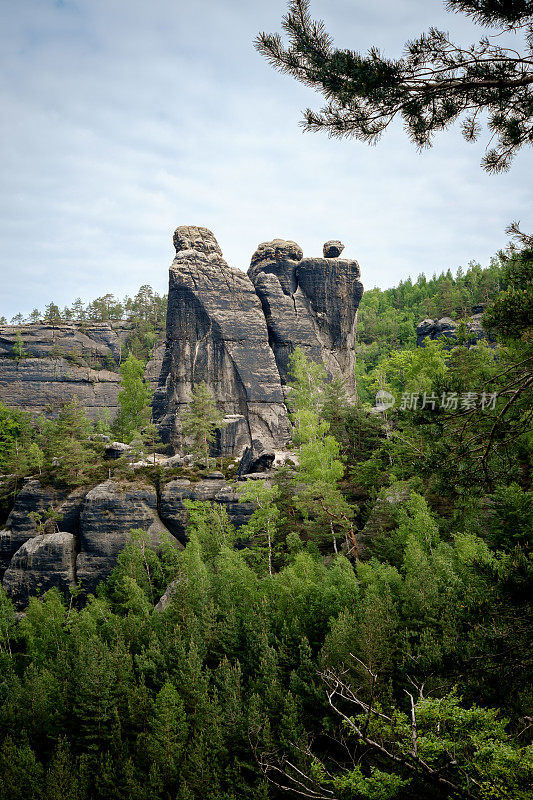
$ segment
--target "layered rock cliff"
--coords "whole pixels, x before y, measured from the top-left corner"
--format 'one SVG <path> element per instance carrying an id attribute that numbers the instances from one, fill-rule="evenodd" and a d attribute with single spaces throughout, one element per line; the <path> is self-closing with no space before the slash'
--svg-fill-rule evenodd
<path id="1" fill-rule="evenodd" d="M 132 330 L 131 324 L 124 322 L 86 322 L 51 325 L 43 323 L 0 326 L 0 401 L 11 407 L 16 407 L 36 414 L 46 412 L 47 408 L 76 398 L 91 419 L 97 420 L 106 408 L 112 420 L 116 414 L 120 377 L 118 371 L 122 349 Z M 163 353 L 160 347 L 155 347 L 153 360 L 146 365 L 145 377 L 157 387 Z M 13 353 L 18 334 L 22 342 L 25 357 L 16 360 Z"/>

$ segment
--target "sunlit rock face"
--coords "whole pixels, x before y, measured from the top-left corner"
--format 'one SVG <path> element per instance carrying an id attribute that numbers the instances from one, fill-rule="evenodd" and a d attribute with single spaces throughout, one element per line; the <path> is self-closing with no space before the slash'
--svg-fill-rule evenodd
<path id="1" fill-rule="evenodd" d="M 292 241 L 275 240 L 260 245 L 253 256 L 248 273 L 261 300 L 267 324 L 270 344 L 273 350 L 282 383 L 287 383 L 289 358 L 296 347 L 301 347 L 310 360 L 323 363 L 331 377 L 338 376 L 344 378 L 348 395 L 355 396 L 355 344 L 357 312 L 363 291 L 358 262 L 339 258 L 344 246 L 340 241 L 329 241 L 324 246 L 324 258 L 304 258 L 300 247 Z"/>
<path id="2" fill-rule="evenodd" d="M 290 431 L 276 361 L 269 345 L 267 328 L 260 301 L 248 276 L 225 262 L 215 237 L 207 228 L 185 226 L 177 228 L 174 237 L 176 256 L 170 269 L 169 284 L 166 349 L 153 407 L 155 420 L 160 425 L 163 439 L 177 449 L 184 446 L 181 433 L 180 414 L 190 400 L 193 386 L 204 380 L 211 389 L 220 410 L 229 417 L 244 418 L 246 426 L 244 437 L 241 420 L 237 436 L 225 435 L 224 441 L 238 441 L 236 456 L 255 438 L 273 446 L 283 446 L 288 440 Z"/>

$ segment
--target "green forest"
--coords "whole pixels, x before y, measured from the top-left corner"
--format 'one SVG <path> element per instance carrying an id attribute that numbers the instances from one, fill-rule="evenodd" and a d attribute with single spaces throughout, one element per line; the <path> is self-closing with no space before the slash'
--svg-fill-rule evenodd
<path id="1" fill-rule="evenodd" d="M 533 776 L 531 619 L 533 500 L 531 484 L 533 353 L 533 243 L 526 237 L 483 267 L 366 292 L 359 311 L 358 403 L 347 403 L 342 386 L 295 349 L 291 364 L 292 463 L 277 470 L 274 481 L 235 482 L 241 501 L 256 503 L 250 521 L 236 532 L 216 504 L 189 501 L 188 543 L 182 552 L 164 544 L 155 552 L 142 530 L 134 531 L 111 577 L 89 598 L 78 588 L 67 602 L 55 589 L 32 599 L 22 619 L 0 589 L 0 800 L 223 800 L 299 797 L 346 800 L 424 800 L 428 798 L 529 799 Z M 0 406 L 0 472 L 14 477 L 2 501 L 5 517 L 22 478 L 29 475 L 66 487 L 94 484 L 112 474 L 126 481 L 131 473 L 121 459 L 104 463 L 99 434 L 111 433 L 141 450 L 159 446 L 149 414 L 150 393 L 141 375 L 148 352 L 133 341 L 120 366 L 122 382 L 118 420 L 90 422 L 74 402 L 38 418 Z M 497 343 L 440 339 L 416 348 L 415 326 L 424 316 L 465 319 L 478 304 L 485 304 L 483 325 Z M 200 387 L 186 417 L 202 451 L 220 420 L 204 388 Z M 145 322 L 141 335 L 159 336 L 164 307 L 155 318 L 139 302 L 134 313 Z M 372 407 L 378 390 L 392 395 L 394 404 L 380 411 Z M 156 485 L 164 479 L 160 467 L 145 466 L 142 473 Z M 174 471 L 194 479 L 203 475 L 201 464 Z M 233 466 L 216 463 L 231 478 Z"/>

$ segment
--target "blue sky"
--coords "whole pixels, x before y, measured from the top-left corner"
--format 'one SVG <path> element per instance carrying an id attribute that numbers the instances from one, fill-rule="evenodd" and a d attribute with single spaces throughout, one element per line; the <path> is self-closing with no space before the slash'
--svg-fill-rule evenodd
<path id="1" fill-rule="evenodd" d="M 471 259 L 485 263 L 506 241 L 504 226 L 518 218 L 525 230 L 533 230 L 532 151 L 520 153 L 510 173 L 490 177 L 479 168 L 487 137 L 472 145 L 463 141 L 457 128 L 437 137 L 434 147 L 420 155 L 396 124 L 375 148 L 353 141 L 335 141 L 322 134 L 304 134 L 299 126 L 302 108 L 320 106 L 321 98 L 292 79 L 273 70 L 252 46 L 259 30 L 277 31 L 287 3 L 279 0 L 0 0 L 3 21 L 0 31 L 1 287 L 0 316 L 41 309 L 51 300 L 63 306 L 80 296 L 86 301 L 110 291 L 123 296 L 147 282 L 163 293 L 173 253 L 170 236 L 178 224 L 199 224 L 213 229 L 229 264 L 245 270 L 258 243 L 277 237 L 295 239 L 308 255 L 319 255 L 324 240 L 341 238 L 346 246 L 345 255 L 359 259 L 366 288 L 392 286 L 405 277 L 466 265 Z M 466 44 L 477 39 L 482 31 L 463 17 L 447 13 L 439 0 L 312 0 L 313 13 L 325 20 L 338 45 L 363 50 L 376 43 L 389 55 L 399 55 L 405 41 L 435 24 Z"/>

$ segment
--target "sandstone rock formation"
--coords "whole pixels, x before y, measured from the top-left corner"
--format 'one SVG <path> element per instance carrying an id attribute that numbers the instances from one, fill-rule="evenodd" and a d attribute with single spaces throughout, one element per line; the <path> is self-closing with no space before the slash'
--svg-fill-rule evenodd
<path id="1" fill-rule="evenodd" d="M 75 569 L 76 554 L 75 547 L 75 537 L 66 531 L 37 536 L 25 542 L 14 555 L 2 581 L 4 590 L 14 601 L 17 608 L 24 609 L 32 595 L 41 594 L 55 586 L 67 598 L 70 587 L 76 586 Z"/>
<path id="2" fill-rule="evenodd" d="M 46 412 L 47 408 L 76 398 L 91 419 L 98 419 L 106 408 L 112 420 L 116 414 L 120 377 L 118 373 L 122 347 L 131 333 L 131 324 L 126 322 L 85 322 L 48 325 L 44 323 L 0 326 L 0 401 L 11 407 L 16 407 L 36 414 Z M 156 388 L 159 378 L 164 348 L 160 345 L 154 348 L 153 359 L 146 365 L 145 376 Z M 17 332 L 21 336 L 26 357 L 16 360 L 13 356 Z"/>
<path id="3" fill-rule="evenodd" d="M 457 330 L 459 323 L 448 317 L 443 317 L 439 319 L 426 318 L 416 326 L 417 346 L 423 346 L 425 339 L 433 340 L 446 337 L 452 340 L 457 340 Z M 484 310 L 484 305 L 479 305 L 472 308 L 472 314 L 466 322 L 466 345 L 469 347 L 475 345 L 480 339 L 486 339 L 490 342 L 494 341 L 493 337 L 484 330 L 481 323 Z"/>
<path id="4" fill-rule="evenodd" d="M 185 542 L 189 515 L 183 501 L 187 499 L 217 503 L 227 510 L 230 521 L 238 528 L 248 521 L 255 507 L 250 503 L 239 503 L 235 489 L 225 480 L 222 473 L 214 472 L 196 483 L 183 479 L 171 480 L 159 492 L 152 486 L 142 481 L 121 483 L 110 479 L 89 490 L 85 488 L 78 489 L 66 496 L 34 479 L 25 481 L 6 523 L 6 530 L 0 532 L 0 547 L 2 586 L 19 608 L 24 607 L 31 595 L 55 586 L 68 598 L 68 588 L 79 583 L 86 594 L 94 591 L 98 583 L 109 575 L 116 564 L 118 555 L 129 540 L 132 528 L 147 531 L 149 546 L 158 549 L 163 539 L 176 547 L 182 547 Z M 58 524 L 62 532 L 41 532 L 29 514 L 33 511 L 40 513 L 51 507 L 62 516 Z"/>
<path id="5" fill-rule="evenodd" d="M 76 561 L 77 580 L 81 581 L 83 589 L 88 592 L 93 592 L 98 582 L 110 573 L 116 562 L 117 556 L 129 540 L 131 529 L 141 529 L 147 532 L 152 546 L 158 547 L 162 533 L 172 540 L 173 538 L 159 517 L 157 509 L 158 499 L 154 487 L 141 483 L 123 485 L 109 479 L 87 493 L 80 518 L 80 552 Z"/>
<path id="6" fill-rule="evenodd" d="M 244 452 L 237 473 L 239 478 L 252 474 L 258 473 L 262 473 L 270 469 L 275 460 L 276 455 L 274 451 L 269 450 L 258 440 L 253 440 Z"/>
<path id="7" fill-rule="evenodd" d="M 186 531 L 188 520 L 188 513 L 183 501 L 187 499 L 220 503 L 225 509 L 232 524 L 239 528 L 248 521 L 254 509 L 253 503 L 239 503 L 235 490 L 221 477 L 217 478 L 207 478 L 195 484 L 186 479 L 177 479 L 166 484 L 161 494 L 160 509 L 161 518 L 170 531 L 182 542 L 186 542 Z"/>
<path id="8" fill-rule="evenodd" d="M 246 422 L 248 443 L 255 437 L 267 443 L 280 444 L 289 439 L 289 425 L 275 360 L 268 343 L 267 329 L 259 300 L 250 281 L 244 273 L 228 266 L 212 233 L 205 228 L 179 227 L 174 234 L 176 256 L 170 269 L 166 351 L 153 407 L 155 420 L 161 425 L 164 440 L 175 446 L 183 445 L 179 415 L 190 400 L 193 385 L 204 380 L 211 388 L 220 410 L 229 415 L 241 415 Z"/>
<path id="9" fill-rule="evenodd" d="M 304 258 L 300 247 L 292 241 L 274 240 L 260 245 L 252 258 L 248 274 L 261 300 L 267 324 L 270 344 L 274 352 L 282 384 L 287 382 L 289 356 L 298 345 L 310 359 L 323 363 L 331 377 L 340 376 L 345 380 L 347 392 L 355 396 L 355 338 L 358 307 L 363 293 L 357 261 L 338 258 L 344 246 L 336 240 L 324 244 L 324 258 Z"/>
<path id="10" fill-rule="evenodd" d="M 283 448 L 289 437 L 289 426 L 283 401 L 290 354 L 299 346 L 313 361 L 322 362 L 331 376 L 342 376 L 350 396 L 355 396 L 354 353 L 357 310 L 363 292 L 357 262 L 339 258 L 344 246 L 337 240 L 324 244 L 324 258 L 304 259 L 301 248 L 294 242 L 277 239 L 260 245 L 252 258 L 248 276 L 228 266 L 212 233 L 204 227 L 178 227 L 174 235 L 176 256 L 170 269 L 166 349 L 153 407 L 164 441 L 177 450 L 185 447 L 181 433 L 180 414 L 190 400 L 193 385 L 204 380 L 213 391 L 218 406 L 226 415 L 227 424 L 220 433 L 215 450 L 219 454 L 238 455 L 257 438 L 269 449 Z"/>
<path id="11" fill-rule="evenodd" d="M 29 478 L 25 481 L 17 496 L 17 500 L 14 507 L 7 518 L 5 530 L 0 531 L 0 577 L 9 566 L 12 558 L 22 545 L 30 539 L 38 535 L 37 526 L 31 514 L 41 514 L 47 509 L 58 505 L 58 493 L 50 487 L 43 487 L 38 480 Z"/>

